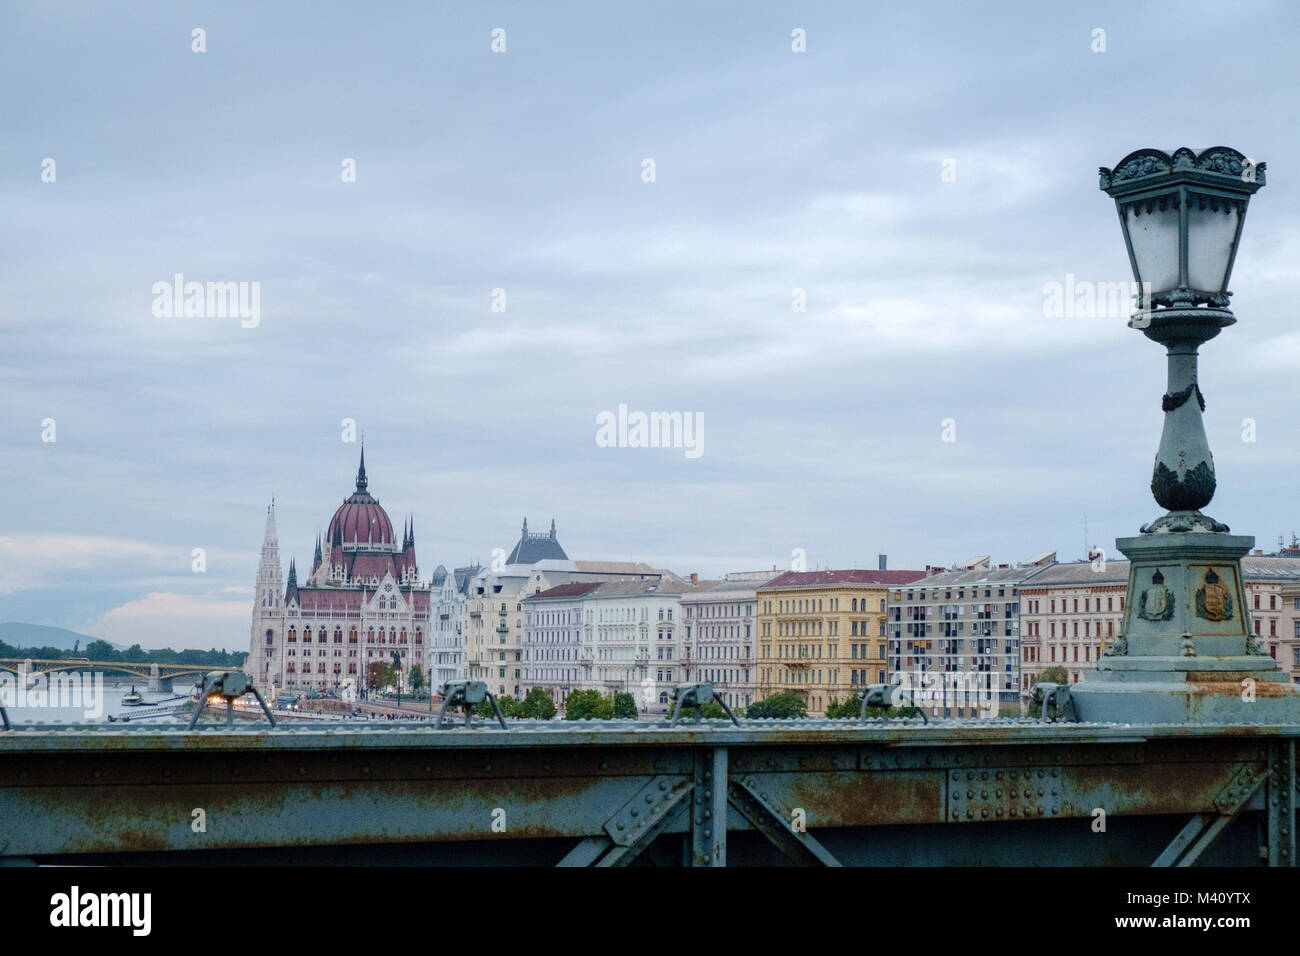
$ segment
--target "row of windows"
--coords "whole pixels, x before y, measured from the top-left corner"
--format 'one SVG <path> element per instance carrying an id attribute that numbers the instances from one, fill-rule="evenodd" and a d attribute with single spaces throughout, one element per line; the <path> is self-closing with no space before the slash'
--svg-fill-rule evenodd
<path id="1" fill-rule="evenodd" d="M 791 670 L 779 669 L 774 671 L 770 669 L 763 669 L 760 674 L 764 683 L 771 683 L 775 673 L 777 683 L 792 684 L 823 684 L 836 685 L 839 680 L 839 669 L 824 670 L 820 669 L 799 669 Z"/>
<path id="2" fill-rule="evenodd" d="M 923 601 L 927 600 L 927 591 L 923 589 L 918 591 L 906 590 L 906 601 L 910 602 L 918 600 Z M 896 589 L 893 593 L 893 600 L 896 604 L 904 602 L 903 591 Z M 949 587 L 943 589 L 943 600 L 952 600 L 955 590 Z M 966 597 L 967 588 L 959 588 L 955 591 L 958 601 Z M 939 600 L 939 588 L 935 588 L 929 595 L 930 600 Z M 983 597 L 988 598 L 993 596 L 993 590 L 990 586 L 983 589 Z M 973 599 L 979 597 L 980 588 L 970 588 L 970 594 Z M 1006 597 L 1006 589 L 1004 585 L 997 589 L 997 596 Z M 1014 586 L 1009 590 L 1012 596 L 1018 596 L 1018 587 Z"/>
<path id="3" fill-rule="evenodd" d="M 851 671 L 851 681 L 852 685 L 868 684 L 873 682 L 869 678 L 869 671 L 856 669 Z M 876 678 L 875 683 L 885 683 L 885 671 L 876 671 Z"/>
<path id="4" fill-rule="evenodd" d="M 1084 621 L 1083 626 L 1083 637 L 1101 636 L 1102 630 L 1102 621 Z M 1080 637 L 1079 629 L 1080 625 L 1078 621 L 1061 623 L 1060 637 L 1071 636 L 1075 638 Z M 1027 637 L 1042 637 L 1041 630 L 1041 622 L 1030 621 L 1028 625 L 1028 632 Z M 1114 636 L 1115 621 L 1105 621 L 1106 637 Z M 1049 622 L 1049 638 L 1057 638 L 1057 622 Z M 1068 628 L 1072 623 L 1073 634 L 1071 635 Z"/>
<path id="5" fill-rule="evenodd" d="M 685 604 L 686 618 L 691 619 L 718 617 L 736 617 L 741 616 L 741 605 L 701 604 L 697 605 L 691 604 Z M 752 603 L 744 606 L 744 615 L 752 617 L 754 612 Z"/>
<path id="6" fill-rule="evenodd" d="M 402 627 L 399 640 L 398 632 L 393 632 L 392 643 L 408 643 L 408 637 L 406 629 Z M 286 637 L 288 643 L 298 643 L 298 636 L 296 628 L 291 627 L 288 631 Z M 302 644 L 313 643 L 311 627 L 306 627 L 302 636 Z M 353 644 L 358 643 L 357 633 L 355 629 L 349 629 L 348 643 Z M 343 635 L 341 630 L 335 629 L 333 643 L 338 644 L 343 643 Z M 266 643 L 271 644 L 274 639 L 274 630 L 268 629 L 265 633 Z M 374 628 L 367 631 L 367 643 L 376 643 Z M 379 643 L 387 643 L 385 629 L 381 627 L 379 631 Z M 415 634 L 415 643 L 422 643 L 422 629 L 417 628 Z M 325 643 L 329 636 L 323 629 L 319 635 L 319 643 Z"/>
<path id="7" fill-rule="evenodd" d="M 1057 599 L 1049 599 L 1049 609 L 1047 613 L 1079 613 L 1080 598 L 1060 599 L 1060 610 L 1057 609 Z M 1102 597 L 1091 598 L 1084 596 L 1083 601 L 1083 613 L 1102 613 Z M 1117 596 L 1112 595 L 1105 598 L 1106 604 L 1105 612 L 1124 611 L 1124 595 Z M 1031 614 L 1042 614 L 1042 601 L 1038 599 L 1026 599 L 1026 613 Z M 1068 605 L 1072 600 L 1072 611 Z"/>

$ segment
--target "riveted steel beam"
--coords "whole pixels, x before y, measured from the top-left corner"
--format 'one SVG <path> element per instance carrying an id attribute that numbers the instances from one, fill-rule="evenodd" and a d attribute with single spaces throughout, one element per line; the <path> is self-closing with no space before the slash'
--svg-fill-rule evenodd
<path id="1" fill-rule="evenodd" d="M 1270 776 L 1267 788 L 1267 861 L 1270 866 L 1295 866 L 1295 810 L 1296 790 L 1295 743 L 1293 739 L 1269 741 L 1269 766 Z"/>
<path id="2" fill-rule="evenodd" d="M 947 820 L 951 822 L 995 822 L 1003 820 L 1052 818 L 1061 815 L 1065 782 L 1061 767 L 1022 767 L 1018 768 L 990 768 L 949 772 Z"/>
<path id="3" fill-rule="evenodd" d="M 693 778 L 661 775 L 652 779 L 618 810 L 603 826 L 608 838 L 602 844 L 599 838 L 584 840 L 561 861 L 561 865 L 623 866 L 633 861 L 670 823 L 680 817 L 694 788 Z M 592 854 L 598 847 L 601 852 Z"/>
<path id="4" fill-rule="evenodd" d="M 731 781 L 728 793 L 732 806 L 772 843 L 786 855 L 801 866 L 840 866 L 839 862 L 825 847 L 803 828 L 795 825 L 795 808 L 781 808 L 776 805 L 761 791 L 759 782 L 750 776 Z"/>
<path id="5" fill-rule="evenodd" d="M 690 805 L 692 847 L 691 866 L 726 866 L 727 805 L 728 801 L 728 753 L 726 748 L 719 747 L 697 753 L 693 792 Z"/>
<path id="6" fill-rule="evenodd" d="M 556 865 L 562 867 L 586 867 L 592 865 L 605 853 L 615 845 L 608 837 L 603 835 L 582 838 Z"/>
<path id="7" fill-rule="evenodd" d="M 1191 867 L 1236 818 L 1269 775 L 1269 770 L 1243 764 L 1233 775 L 1228 784 L 1214 800 L 1215 812 L 1196 813 L 1153 863 L 1153 867 Z"/>

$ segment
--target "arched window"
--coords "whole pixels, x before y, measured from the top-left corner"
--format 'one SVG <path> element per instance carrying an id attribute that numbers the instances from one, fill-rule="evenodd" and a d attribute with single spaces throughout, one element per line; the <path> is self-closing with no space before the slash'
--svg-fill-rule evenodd
<path id="1" fill-rule="evenodd" d="M 269 629 L 265 633 L 266 643 L 269 645 L 273 644 L 274 635 L 273 630 Z"/>
<path id="2" fill-rule="evenodd" d="M 375 634 L 373 628 L 368 630 L 368 638 L 367 643 L 371 644 L 375 644 Z"/>
<path id="3" fill-rule="evenodd" d="M 851 604 L 852 602 L 852 611 L 856 612 L 858 609 L 858 602 L 856 598 L 853 598 Z"/>
<path id="4" fill-rule="evenodd" d="M 358 637 L 356 628 L 352 627 L 349 631 L 348 639 L 348 643 L 353 644 L 358 643 Z"/>
<path id="5" fill-rule="evenodd" d="M 336 627 L 334 634 L 334 644 L 341 644 L 343 640 L 343 636 L 341 628 Z"/>
<path id="6" fill-rule="evenodd" d="M 288 632 L 287 641 L 290 643 L 296 643 L 297 639 L 296 630 L 295 628 L 291 627 Z"/>
<path id="7" fill-rule="evenodd" d="M 312 640 L 312 635 L 311 626 L 304 627 L 303 640 L 304 643 L 310 643 Z"/>

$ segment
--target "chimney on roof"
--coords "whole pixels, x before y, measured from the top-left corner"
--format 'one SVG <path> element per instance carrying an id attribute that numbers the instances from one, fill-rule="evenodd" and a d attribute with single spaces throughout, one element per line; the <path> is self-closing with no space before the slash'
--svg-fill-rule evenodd
<path id="1" fill-rule="evenodd" d="M 1255 555 L 1263 555 L 1263 553 L 1262 549 L 1256 549 L 1254 552 Z"/>
<path id="2" fill-rule="evenodd" d="M 694 585 L 698 584 L 698 573 L 692 572 L 690 575 L 690 584 Z"/>
<path id="3" fill-rule="evenodd" d="M 887 554 L 878 554 L 878 569 L 882 571 L 887 570 Z"/>

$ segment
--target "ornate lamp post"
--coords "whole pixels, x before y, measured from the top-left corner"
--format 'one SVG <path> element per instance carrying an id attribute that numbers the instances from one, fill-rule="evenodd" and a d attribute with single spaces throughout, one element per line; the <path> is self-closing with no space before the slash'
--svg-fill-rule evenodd
<path id="1" fill-rule="evenodd" d="M 1117 539 L 1117 546 L 1131 561 L 1122 633 L 1099 660 L 1096 678 L 1071 687 L 1071 700 L 1079 720 L 1134 722 L 1213 721 L 1227 723 L 1290 722 L 1300 719 L 1300 690 L 1290 684 L 1274 659 L 1262 652 L 1249 627 L 1239 559 L 1255 544 L 1252 536 L 1230 534 L 1227 526 L 1200 511 L 1211 501 L 1217 482 L 1201 416 L 1206 405 L 1197 380 L 1197 348 L 1237 321 L 1228 307 L 1228 286 L 1249 198 L 1264 185 L 1264 163 L 1253 164 L 1233 148 L 1216 147 L 1197 153 L 1183 147 L 1169 154 L 1150 148 L 1130 153 L 1113 170 L 1101 168 L 1101 189 L 1114 198 L 1139 295 L 1139 306 L 1128 324 L 1168 349 L 1168 388 L 1162 400 L 1165 420 L 1150 487 L 1156 500 L 1167 512 L 1141 528 L 1138 536 Z"/>

